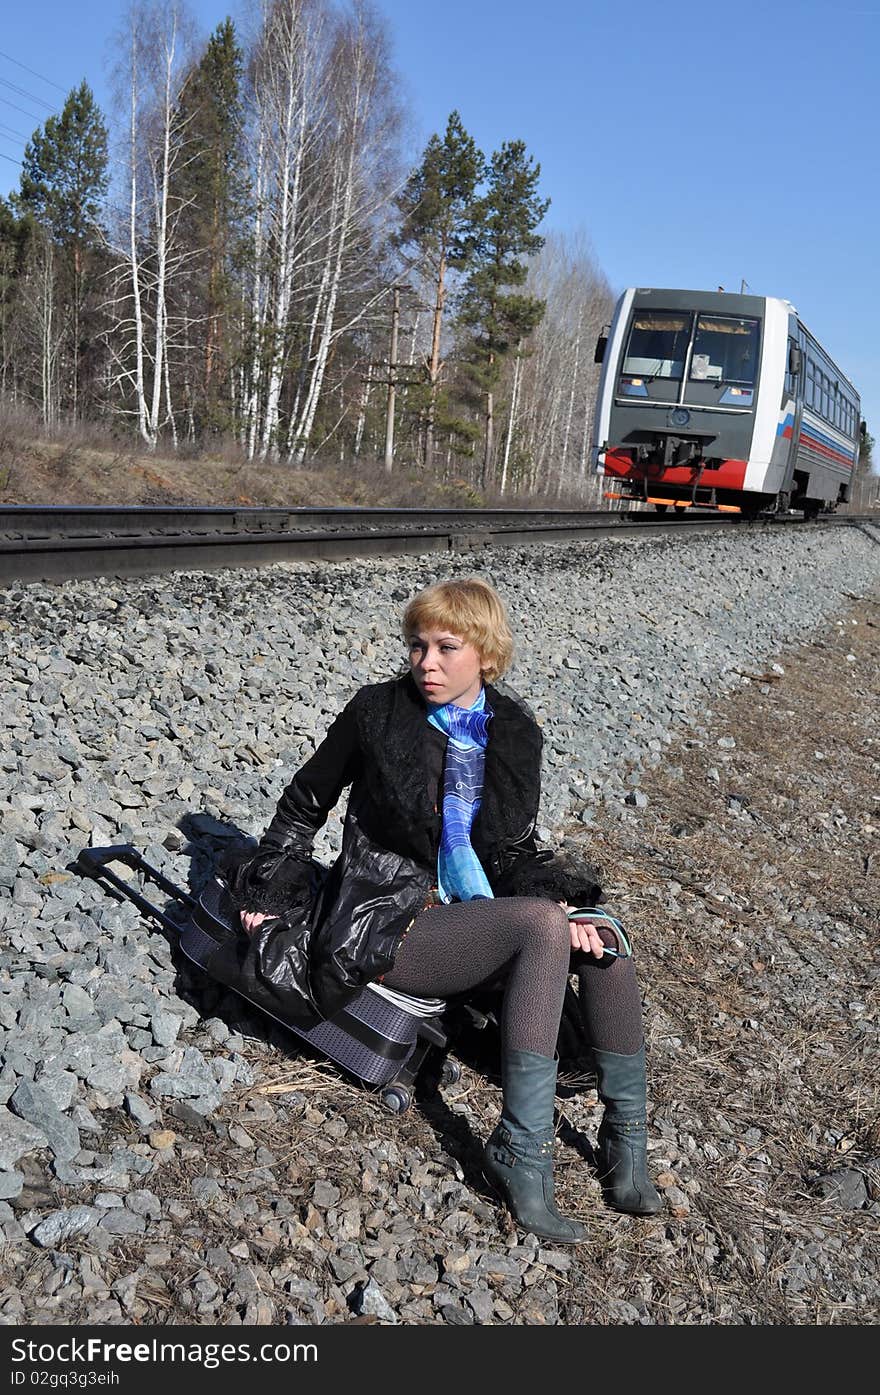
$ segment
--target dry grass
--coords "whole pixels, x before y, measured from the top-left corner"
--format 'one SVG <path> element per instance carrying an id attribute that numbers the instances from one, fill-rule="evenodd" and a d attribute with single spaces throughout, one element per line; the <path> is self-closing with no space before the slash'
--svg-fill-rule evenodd
<path id="1" fill-rule="evenodd" d="M 47 436 L 28 411 L 0 407 L 0 504 L 37 506 L 50 504 L 123 506 L 336 507 L 344 506 L 469 508 L 492 507 L 585 507 L 575 496 L 525 497 L 476 489 L 466 478 L 455 476 L 444 482 L 401 458 L 389 476 L 381 462 L 370 459 L 327 457 L 303 468 L 289 464 L 247 460 L 235 442 L 227 441 L 173 452 L 166 445 L 151 453 L 129 435 L 117 435 L 97 425 L 63 426 Z"/>
<path id="2" fill-rule="evenodd" d="M 651 801 L 635 822 L 619 827 L 606 821 L 592 844 L 601 862 L 614 869 L 616 899 L 636 937 L 645 992 L 654 1104 L 658 1115 L 695 1139 L 696 1149 L 671 1169 L 679 1183 L 690 1177 L 700 1185 L 676 1218 L 682 1229 L 662 1268 L 649 1264 L 654 1287 L 683 1300 L 689 1321 L 727 1320 L 758 1322 L 877 1322 L 879 1313 L 844 1298 L 858 1284 L 859 1260 L 846 1258 L 854 1244 L 873 1254 L 873 1282 L 880 1278 L 876 1216 L 835 1209 L 816 1194 L 816 1179 L 843 1167 L 863 1172 L 878 1200 L 877 1163 L 880 1140 L 880 1065 L 876 1050 L 880 892 L 874 873 L 880 818 L 880 729 L 875 698 L 880 678 L 880 606 L 864 600 L 841 627 L 788 657 L 775 683 L 749 682 L 706 714 L 707 743 L 673 755 L 681 770 L 659 769 L 642 783 Z M 810 1278 L 795 1294 L 787 1281 L 789 1263 L 814 1239 L 815 1226 L 842 1243 L 830 1276 Z M 669 1221 L 616 1223 L 627 1258 L 625 1292 L 639 1291 L 640 1247 L 659 1241 Z M 586 1312 L 596 1319 L 591 1275 L 581 1292 Z M 733 1141 L 733 1152 L 708 1161 L 703 1150 Z M 737 742 L 726 763 L 716 738 L 731 734 Z M 745 815 L 728 803 L 743 795 Z M 605 1222 L 595 1237 L 603 1251 Z"/>

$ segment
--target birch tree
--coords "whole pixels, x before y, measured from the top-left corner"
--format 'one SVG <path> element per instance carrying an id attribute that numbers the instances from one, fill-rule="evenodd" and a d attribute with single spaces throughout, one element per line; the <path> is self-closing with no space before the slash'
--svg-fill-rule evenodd
<path id="1" fill-rule="evenodd" d="M 515 433 L 519 441 L 519 457 L 524 463 L 522 485 L 532 491 L 574 494 L 597 504 L 601 491 L 598 480 L 589 471 L 589 451 L 600 368 L 593 361 L 593 349 L 600 330 L 610 317 L 614 296 L 584 235 L 567 236 L 549 233 L 543 248 L 530 264 L 526 289 L 546 303 L 546 313 L 531 338 L 529 356 L 524 360 L 520 395 L 521 407 Z"/>
<path id="2" fill-rule="evenodd" d="M 116 319 L 110 334 L 116 370 L 115 381 L 122 394 L 133 391 L 139 435 L 150 448 L 155 448 L 163 427 L 169 427 L 176 442 L 176 428 L 171 388 L 170 355 L 172 339 L 169 311 L 169 286 L 186 272 L 191 255 L 176 245 L 177 228 L 183 204 L 173 197 L 172 184 L 180 164 L 194 156 L 187 134 L 190 117 L 182 112 L 181 99 L 190 75 L 190 23 L 178 0 L 161 0 L 155 4 L 138 3 L 130 9 L 126 29 L 127 180 L 126 245 L 115 267 L 113 305 Z"/>
<path id="3" fill-rule="evenodd" d="M 326 17 L 320 0 L 280 0 L 266 11 L 253 67 L 253 88 L 257 134 L 257 222 L 254 239 L 253 356 L 250 371 L 251 384 L 249 441 L 254 449 L 259 428 L 260 455 L 278 458 L 281 397 L 290 340 L 289 323 L 297 280 L 308 267 L 308 231 L 303 222 L 306 174 L 323 127 L 328 75 L 325 43 Z M 256 385 L 265 374 L 265 397 L 261 412 Z"/>
<path id="4" fill-rule="evenodd" d="M 329 193 L 319 246 L 321 271 L 310 329 L 307 359 L 307 388 L 290 423 L 289 456 L 301 463 L 308 449 L 333 344 L 375 313 L 392 288 L 374 283 L 371 267 L 382 257 L 377 243 L 388 240 L 390 228 L 382 232 L 382 223 L 389 218 L 395 191 L 393 150 L 399 122 L 384 26 L 365 0 L 356 0 L 351 13 L 338 21 L 328 59 L 332 80 L 324 168 L 329 176 Z"/>

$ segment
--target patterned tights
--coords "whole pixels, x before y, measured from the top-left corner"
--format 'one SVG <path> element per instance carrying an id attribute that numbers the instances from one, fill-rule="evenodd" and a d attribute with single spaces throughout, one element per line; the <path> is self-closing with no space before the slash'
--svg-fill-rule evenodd
<path id="1" fill-rule="evenodd" d="M 433 907 L 418 916 L 399 950 L 392 970 L 383 980 L 390 987 L 419 996 L 450 997 L 470 990 L 506 972 L 502 1019 L 502 1045 L 507 1049 L 532 1051 L 550 1057 L 555 1052 L 564 992 L 569 970 L 578 972 L 582 1016 L 588 1043 L 598 1049 L 633 1054 L 642 1043 L 641 1002 L 632 959 L 605 962 L 579 952 L 571 956 L 569 926 L 565 912 L 555 901 L 517 897 L 461 902 Z"/>

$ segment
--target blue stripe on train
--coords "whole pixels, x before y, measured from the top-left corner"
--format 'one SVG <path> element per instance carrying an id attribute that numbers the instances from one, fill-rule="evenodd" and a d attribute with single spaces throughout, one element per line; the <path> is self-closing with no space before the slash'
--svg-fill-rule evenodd
<path id="1" fill-rule="evenodd" d="M 856 452 L 855 447 L 849 446 L 848 452 L 838 440 L 823 432 L 810 423 L 802 422 L 801 437 L 814 442 L 838 454 L 848 462 L 854 459 Z"/>

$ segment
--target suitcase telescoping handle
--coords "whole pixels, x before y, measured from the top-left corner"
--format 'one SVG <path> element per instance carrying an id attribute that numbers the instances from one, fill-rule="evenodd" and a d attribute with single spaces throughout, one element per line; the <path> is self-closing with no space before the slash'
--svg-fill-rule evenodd
<path id="1" fill-rule="evenodd" d="M 191 911 L 195 905 L 195 899 L 170 880 L 145 860 L 132 844 L 124 844 L 106 847 L 88 847 L 81 849 L 75 864 L 80 872 L 100 882 L 105 881 L 109 883 L 128 899 L 146 916 L 158 921 L 162 926 L 176 936 L 180 933 L 181 925 L 152 903 L 132 886 L 109 869 L 108 863 L 121 862 L 144 875 L 145 879 L 153 881 L 163 893 L 183 904 Z"/>

